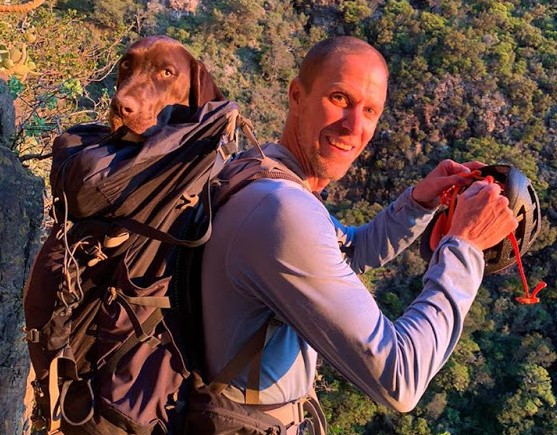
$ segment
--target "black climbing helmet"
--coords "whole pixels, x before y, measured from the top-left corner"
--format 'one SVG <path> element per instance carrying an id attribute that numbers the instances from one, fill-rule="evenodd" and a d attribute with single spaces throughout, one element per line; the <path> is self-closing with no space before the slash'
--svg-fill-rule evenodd
<path id="1" fill-rule="evenodd" d="M 533 243 L 539 232 L 541 224 L 541 211 L 538 197 L 530 181 L 521 171 L 510 165 L 499 164 L 484 167 L 480 169 L 481 177 L 492 176 L 502 187 L 502 193 L 509 199 L 509 206 L 518 220 L 518 226 L 515 233 L 521 257 L 525 254 Z M 507 237 L 496 246 L 486 249 L 484 253 L 486 274 L 497 273 L 517 262 L 511 240 Z M 430 260 L 433 253 L 429 240 L 434 226 L 440 215 L 447 212 L 443 211 L 435 216 L 422 235 L 420 251 L 422 256 L 426 261 Z"/>

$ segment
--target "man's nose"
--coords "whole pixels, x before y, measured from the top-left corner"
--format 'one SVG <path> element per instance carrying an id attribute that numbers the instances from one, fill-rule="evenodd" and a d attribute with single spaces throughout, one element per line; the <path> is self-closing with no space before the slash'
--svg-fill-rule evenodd
<path id="1" fill-rule="evenodd" d="M 344 115 L 342 124 L 343 128 L 349 130 L 351 134 L 356 135 L 361 135 L 363 128 L 363 112 L 361 108 L 357 107 L 352 107 L 344 109 Z"/>

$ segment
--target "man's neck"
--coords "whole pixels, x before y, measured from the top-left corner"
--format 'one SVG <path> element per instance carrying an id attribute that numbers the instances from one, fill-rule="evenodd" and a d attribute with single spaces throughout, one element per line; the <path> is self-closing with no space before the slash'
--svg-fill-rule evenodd
<path id="1" fill-rule="evenodd" d="M 295 134 L 288 134 L 286 129 L 285 129 L 279 142 L 279 144 L 289 150 L 302 170 L 311 189 L 311 191 L 318 194 L 329 184 L 330 180 L 324 180 L 316 176 L 309 163 L 302 153 L 301 148 L 298 144 L 298 140 Z"/>

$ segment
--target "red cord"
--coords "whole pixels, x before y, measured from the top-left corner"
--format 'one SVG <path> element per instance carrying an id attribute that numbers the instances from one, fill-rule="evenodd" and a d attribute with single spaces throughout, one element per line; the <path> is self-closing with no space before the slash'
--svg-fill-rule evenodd
<path id="1" fill-rule="evenodd" d="M 517 264 L 523 287 L 525 292 L 525 296 L 515 298 L 519 303 L 526 304 L 532 304 L 539 303 L 540 299 L 536 296 L 543 288 L 548 287 L 546 283 L 542 281 L 537 285 L 531 293 L 530 293 L 528 284 L 523 267 L 521 259 L 519 246 L 514 233 L 510 233 L 508 237 L 510 240 L 517 260 Z M 456 205 L 457 196 L 466 188 L 453 185 L 442 193 L 440 198 L 442 204 L 448 206 L 448 214 L 444 225 L 443 234 L 447 234 L 450 228 Z M 491 183 L 496 182 L 492 176 L 482 177 L 480 170 L 476 170 L 469 173 L 461 173 L 460 176 L 477 180 L 485 180 Z"/>
<path id="2" fill-rule="evenodd" d="M 517 260 L 517 264 L 519 272 L 525 292 L 525 296 L 515 298 L 519 303 L 526 304 L 532 304 L 539 303 L 540 299 L 536 295 L 544 288 L 548 286 L 545 282 L 541 281 L 530 294 L 528 285 L 521 260 L 519 247 L 514 233 L 510 233 L 508 236 L 512 244 L 514 252 Z"/>

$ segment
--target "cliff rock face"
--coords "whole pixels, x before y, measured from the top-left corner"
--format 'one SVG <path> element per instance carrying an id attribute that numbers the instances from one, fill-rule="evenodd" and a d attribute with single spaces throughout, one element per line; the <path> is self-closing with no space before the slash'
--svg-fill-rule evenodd
<path id="1" fill-rule="evenodd" d="M 0 146 L 6 146 L 9 144 L 10 138 L 13 134 L 15 130 L 15 110 L 13 105 L 13 101 L 8 88 L 4 81 L 4 77 L 0 76 Z"/>
<path id="2" fill-rule="evenodd" d="M 169 7 L 175 10 L 190 13 L 194 13 L 198 7 L 199 5 L 199 0 L 169 0 L 168 3 Z"/>
<path id="3" fill-rule="evenodd" d="M 25 280 L 38 247 L 40 230 L 43 214 L 43 184 L 42 180 L 30 174 L 22 167 L 14 153 L 3 145 L 9 143 L 9 136 L 13 133 L 14 108 L 4 83 L 0 80 L 0 433 L 13 434 L 21 434 L 23 429 L 24 411 L 24 397 L 29 369 L 27 346 L 22 340 L 23 315 L 22 302 L 22 293 Z"/>

